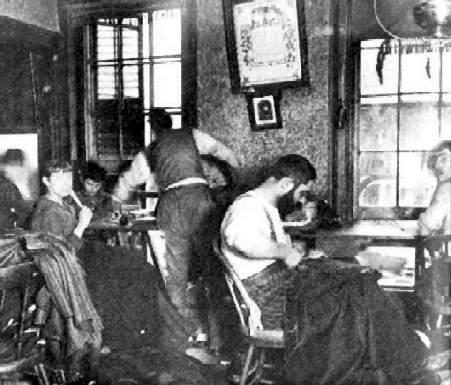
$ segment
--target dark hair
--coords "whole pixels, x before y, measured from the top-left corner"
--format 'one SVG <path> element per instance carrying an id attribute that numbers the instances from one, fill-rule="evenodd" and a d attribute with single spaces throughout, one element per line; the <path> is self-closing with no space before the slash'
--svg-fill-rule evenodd
<path id="1" fill-rule="evenodd" d="M 95 182 L 100 183 L 104 182 L 106 178 L 106 170 L 97 163 L 93 161 L 88 161 L 85 166 L 83 170 L 82 177 L 83 180 L 90 179 Z"/>
<path id="2" fill-rule="evenodd" d="M 45 177 L 50 177 L 52 173 L 56 173 L 61 171 L 66 172 L 70 172 L 72 171 L 72 167 L 69 162 L 60 160 L 50 160 L 45 162 L 43 167 L 42 170 L 42 175 Z"/>
<path id="3" fill-rule="evenodd" d="M 302 184 L 306 184 L 312 180 L 316 180 L 316 171 L 312 164 L 304 157 L 296 154 L 289 154 L 281 157 L 276 161 L 270 169 L 268 177 L 272 176 L 279 180 L 285 177 L 290 177 L 294 179 L 296 185 Z"/>
<path id="4" fill-rule="evenodd" d="M 427 162 L 427 167 L 430 169 L 434 169 L 435 167 L 436 162 L 438 153 L 444 150 L 449 150 L 451 153 L 451 140 L 444 140 L 442 141 L 441 141 L 431 150 L 430 155 Z"/>
<path id="5" fill-rule="evenodd" d="M 150 118 L 149 120 L 151 124 L 151 128 L 158 134 L 160 132 L 164 130 L 171 129 L 172 127 L 172 119 L 170 114 L 163 108 L 151 108 L 150 111 Z"/>

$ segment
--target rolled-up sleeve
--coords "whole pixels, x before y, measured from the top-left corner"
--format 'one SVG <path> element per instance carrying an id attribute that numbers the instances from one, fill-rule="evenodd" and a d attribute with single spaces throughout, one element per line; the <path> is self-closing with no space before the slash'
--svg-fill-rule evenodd
<path id="1" fill-rule="evenodd" d="M 129 198 L 131 190 L 137 187 L 138 185 L 146 183 L 149 184 L 149 180 L 153 179 L 149 165 L 145 156 L 143 152 L 139 152 L 135 157 L 132 162 L 129 169 L 125 171 L 120 175 L 117 183 L 113 191 L 113 195 L 116 200 L 123 201 L 127 200 Z"/>
<path id="2" fill-rule="evenodd" d="M 228 163 L 233 167 L 237 168 L 239 165 L 237 158 L 234 152 L 226 146 L 214 138 L 207 134 L 203 132 L 193 128 L 193 136 L 198 150 L 200 154 L 206 155 L 207 154 L 212 155 Z"/>

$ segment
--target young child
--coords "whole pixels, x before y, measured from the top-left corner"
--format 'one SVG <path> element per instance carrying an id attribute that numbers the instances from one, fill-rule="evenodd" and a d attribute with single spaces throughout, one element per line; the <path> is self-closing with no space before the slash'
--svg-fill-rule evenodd
<path id="1" fill-rule="evenodd" d="M 103 218 L 109 213 L 113 211 L 110 197 L 104 190 L 104 185 L 106 177 L 106 170 L 95 162 L 93 161 L 88 161 L 84 169 L 81 178 L 82 186 L 82 190 L 77 192 L 77 196 L 84 205 L 90 208 L 93 213 L 93 220 Z"/>

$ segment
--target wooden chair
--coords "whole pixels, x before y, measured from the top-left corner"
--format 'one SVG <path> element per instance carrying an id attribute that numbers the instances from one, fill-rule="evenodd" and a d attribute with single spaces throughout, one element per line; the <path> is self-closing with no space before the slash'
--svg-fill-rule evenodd
<path id="1" fill-rule="evenodd" d="M 264 370 L 272 367 L 266 363 L 266 349 L 285 349 L 284 336 L 283 329 L 268 330 L 263 328 L 261 320 L 261 312 L 258 306 L 255 302 L 249 295 L 241 280 L 233 267 L 220 250 L 219 242 L 216 240 L 213 244 L 213 248 L 216 255 L 225 267 L 225 279 L 228 287 L 240 321 L 240 330 L 247 346 L 248 344 L 246 358 L 240 376 L 239 385 L 266 384 L 272 384 L 276 382 L 263 378 Z"/>
<path id="2" fill-rule="evenodd" d="M 16 358 L 21 359 L 22 350 L 24 339 L 24 326 L 26 315 L 28 305 L 29 307 L 30 295 L 30 289 L 32 284 L 35 280 L 40 279 L 40 275 L 34 263 L 32 262 L 25 262 L 19 264 L 8 266 L 9 267 L 0 268 L 0 290 L 2 293 L 2 299 L 4 300 L 6 294 L 6 290 L 13 289 L 21 289 L 21 302 L 18 327 L 16 341 Z M 0 310 L 2 309 L 3 303 L 0 306 Z"/>

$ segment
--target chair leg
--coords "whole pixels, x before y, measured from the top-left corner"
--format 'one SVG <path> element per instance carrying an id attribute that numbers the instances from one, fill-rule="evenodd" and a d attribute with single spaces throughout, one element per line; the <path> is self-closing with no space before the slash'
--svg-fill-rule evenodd
<path id="1" fill-rule="evenodd" d="M 246 385 L 247 378 L 249 373 L 250 363 L 251 365 L 252 358 L 255 348 L 256 347 L 252 344 L 250 344 L 249 347 L 245 363 L 243 370 L 241 374 L 240 385 Z"/>
<path id="2" fill-rule="evenodd" d="M 26 315 L 28 301 L 29 297 L 29 293 L 30 289 L 29 290 L 28 284 L 24 289 L 22 296 L 21 311 L 20 315 L 19 328 L 17 336 L 16 355 L 17 360 L 21 357 L 23 341 L 24 327 Z"/>

